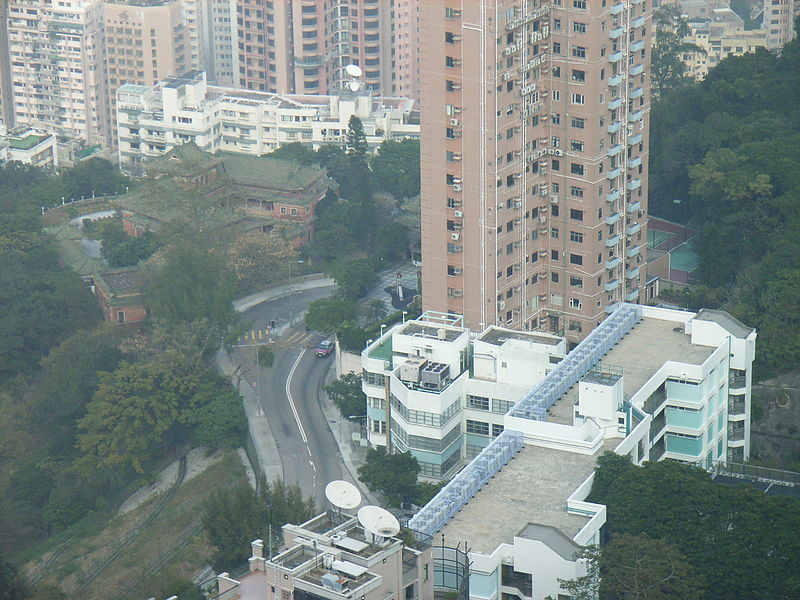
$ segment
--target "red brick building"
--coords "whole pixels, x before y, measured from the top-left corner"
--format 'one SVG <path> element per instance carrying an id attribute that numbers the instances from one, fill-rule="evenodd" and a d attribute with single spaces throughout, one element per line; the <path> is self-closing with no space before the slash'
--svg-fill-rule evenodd
<path id="1" fill-rule="evenodd" d="M 147 314 L 144 304 L 142 289 L 141 271 L 136 267 L 105 271 L 94 276 L 94 293 L 107 322 L 121 324 L 139 324 L 145 321 Z"/>

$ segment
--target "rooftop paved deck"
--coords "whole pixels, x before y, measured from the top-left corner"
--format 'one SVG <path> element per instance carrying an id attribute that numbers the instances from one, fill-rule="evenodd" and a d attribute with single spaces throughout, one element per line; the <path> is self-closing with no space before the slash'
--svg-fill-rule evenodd
<path id="1" fill-rule="evenodd" d="M 566 513 L 566 500 L 593 471 L 597 457 L 605 451 L 613 449 L 621 440 L 608 440 L 594 456 L 590 456 L 527 445 L 459 511 L 440 531 L 450 546 L 465 540 L 471 545 L 472 551 L 485 554 L 493 552 L 500 543 L 509 543 L 530 523 L 555 527 L 572 539 L 588 521 L 588 517 Z"/>

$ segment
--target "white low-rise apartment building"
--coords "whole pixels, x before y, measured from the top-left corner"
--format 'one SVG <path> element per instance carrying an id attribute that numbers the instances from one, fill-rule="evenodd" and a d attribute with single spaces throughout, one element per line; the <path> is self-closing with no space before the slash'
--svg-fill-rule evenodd
<path id="1" fill-rule="evenodd" d="M 360 89 L 330 96 L 310 95 L 285 95 L 208 86 L 205 72 L 193 71 L 181 77 L 168 78 L 154 86 L 122 85 L 117 91 L 117 111 L 116 120 L 120 163 L 137 162 L 149 157 L 160 156 L 177 145 L 193 141 L 202 149 L 213 153 L 220 150 L 255 155 L 267 154 L 285 143 L 301 142 L 315 149 L 324 144 L 341 144 L 345 142 L 350 117 L 354 115 L 361 119 L 369 146 L 374 150 L 384 139 L 419 138 L 419 125 L 412 116 L 415 101 L 404 98 L 373 97 L 368 90 Z"/>
<path id="2" fill-rule="evenodd" d="M 596 460 L 606 450 L 629 456 L 636 465 L 648 460 L 673 459 L 709 468 L 719 463 L 748 460 L 750 432 L 750 392 L 756 333 L 723 311 L 703 310 L 696 312 L 623 304 L 569 354 L 560 338 L 490 328 L 480 334 L 471 333 L 443 315 L 423 315 L 420 319 L 397 325 L 367 347 L 362 356 L 372 445 L 390 443 L 393 451 L 409 450 L 421 462 L 424 476 L 445 478 L 462 468 L 430 503 L 414 516 L 408 526 L 426 536 L 469 544 L 470 597 L 476 600 L 494 600 L 509 594 L 539 599 L 563 593 L 556 580 L 580 577 L 586 570 L 577 555 L 584 546 L 599 542 L 599 532 L 605 521 L 605 506 L 585 502 L 591 488 Z M 421 448 L 431 440 L 442 440 L 437 449 L 447 448 L 442 455 Z"/>
<path id="3" fill-rule="evenodd" d="M 58 168 L 57 138 L 55 134 L 23 126 L 8 132 L 0 122 L 0 167 L 10 162 L 19 162 L 38 167 L 54 170 Z"/>

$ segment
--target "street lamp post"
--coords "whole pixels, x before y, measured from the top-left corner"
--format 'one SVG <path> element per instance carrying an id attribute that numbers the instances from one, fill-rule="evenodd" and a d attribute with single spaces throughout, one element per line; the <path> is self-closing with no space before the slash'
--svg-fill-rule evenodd
<path id="1" fill-rule="evenodd" d="M 684 228 L 683 243 L 686 243 L 688 235 L 688 200 L 677 199 L 673 199 L 673 203 L 676 204 L 683 205 L 684 219 Z"/>
<path id="2" fill-rule="evenodd" d="M 294 315 L 293 308 L 293 286 L 291 266 L 293 263 L 298 264 L 302 264 L 305 262 L 302 260 L 288 260 L 289 276 L 289 305 L 290 311 L 289 326 L 291 327 L 293 320 Z"/>
<path id="3" fill-rule="evenodd" d="M 402 324 L 405 324 L 406 315 L 408 314 L 408 311 L 404 310 L 402 312 Z"/>

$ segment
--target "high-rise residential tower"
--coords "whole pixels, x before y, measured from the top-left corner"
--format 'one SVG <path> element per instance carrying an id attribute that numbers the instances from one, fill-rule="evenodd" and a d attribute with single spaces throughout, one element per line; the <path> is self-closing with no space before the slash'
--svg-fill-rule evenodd
<path id="1" fill-rule="evenodd" d="M 91 144 L 109 140 L 110 113 L 107 109 L 107 84 L 103 67 L 103 40 L 102 5 L 100 0 L 10 0 L 7 4 L 6 38 L 0 36 L 0 43 L 7 46 L 11 85 L 4 92 L 4 111 L 13 111 L 13 119 L 8 119 L 10 124 L 34 126 L 63 136 L 82 139 Z M 0 74 L 0 83 L 6 80 Z"/>
<path id="2" fill-rule="evenodd" d="M 362 0 L 358 4 L 343 0 L 305 0 L 290 2 L 265 2 L 261 0 L 237 0 L 237 20 L 239 47 L 239 86 L 248 89 L 280 93 L 315 94 L 332 94 L 351 77 L 345 72 L 346 65 L 355 64 L 363 70 L 362 82 L 377 94 L 399 93 L 393 85 L 398 75 L 396 71 L 397 44 L 402 34 L 403 45 L 411 45 L 410 34 L 416 32 L 416 11 L 410 8 L 418 0 L 403 0 L 402 6 L 393 8 L 391 0 Z M 408 82 L 408 65 L 413 60 L 410 49 L 402 53 L 404 83 Z M 399 18 L 404 25 L 402 33 L 396 22 Z"/>
<path id="3" fill-rule="evenodd" d="M 477 329 L 496 324 L 517 329 L 563 333 L 571 342 L 584 338 L 620 301 L 638 302 L 645 282 L 650 45 L 652 4 L 641 0 L 433 0 L 419 3 L 422 197 L 423 308 L 462 315 L 467 326 Z"/>

